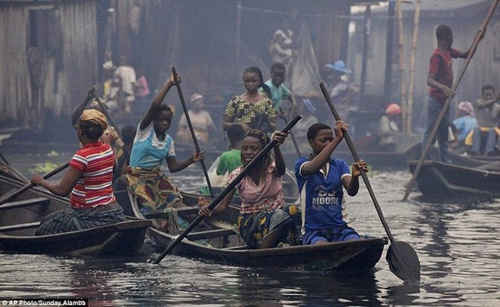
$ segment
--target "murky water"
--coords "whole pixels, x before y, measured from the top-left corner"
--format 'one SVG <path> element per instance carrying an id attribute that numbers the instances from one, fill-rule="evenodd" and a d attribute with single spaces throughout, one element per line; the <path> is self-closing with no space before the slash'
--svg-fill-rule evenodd
<path id="1" fill-rule="evenodd" d="M 422 278 L 420 284 L 405 284 L 390 272 L 384 255 L 377 265 L 375 273 L 364 276 L 325 276 L 275 270 L 261 270 L 204 263 L 200 261 L 168 255 L 159 265 L 148 264 L 133 258 L 121 259 L 60 257 L 37 255 L 0 254 L 0 299 L 77 297 L 90 299 L 92 306 L 212 305 L 223 306 L 259 305 L 266 306 L 303 305 L 347 306 L 356 305 L 374 306 L 383 305 L 428 305 L 497 306 L 500 302 L 500 240 L 498 236 L 500 226 L 500 200 L 461 204 L 457 203 L 446 204 L 421 202 L 416 191 L 411 193 L 410 202 L 401 202 L 407 183 L 411 178 L 408 170 L 386 171 L 373 170 L 370 180 L 387 222 L 396 240 L 408 242 L 417 252 L 422 266 Z M 378 236 L 386 235 L 366 189 L 363 184 L 357 197 L 347 199 L 352 226 L 360 233 Z M 194 191 L 202 176 L 199 168 L 192 168 L 173 176 L 174 181 L 184 189 Z M 43 162 L 46 156 L 13 155 L 2 153 L 15 167 L 25 170 L 32 168 L 34 163 Z M 71 154 L 60 154 L 55 160 L 60 163 L 68 160 Z"/>

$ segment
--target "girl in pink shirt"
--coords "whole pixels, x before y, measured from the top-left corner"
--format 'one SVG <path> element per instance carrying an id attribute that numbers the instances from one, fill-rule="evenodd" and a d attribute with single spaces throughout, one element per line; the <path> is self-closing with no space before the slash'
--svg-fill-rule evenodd
<path id="1" fill-rule="evenodd" d="M 250 171 L 234 189 L 216 206 L 212 212 L 208 209 L 209 202 L 203 198 L 199 198 L 200 216 L 207 216 L 225 212 L 237 189 L 242 202 L 238 222 L 240 235 L 248 246 L 256 248 L 268 248 L 275 247 L 281 242 L 294 244 L 297 239 L 294 218 L 301 218 L 295 206 L 285 206 L 282 188 L 282 177 L 286 170 L 284 160 L 279 147 L 285 140 L 289 133 L 275 132 L 272 138 L 278 142 L 278 146 L 274 147 L 274 162 L 270 153 L 262 159 Z M 266 134 L 259 130 L 253 128 L 245 136 L 241 150 L 241 159 L 243 165 L 232 172 L 227 181 L 229 185 L 252 160 L 270 141 Z"/>

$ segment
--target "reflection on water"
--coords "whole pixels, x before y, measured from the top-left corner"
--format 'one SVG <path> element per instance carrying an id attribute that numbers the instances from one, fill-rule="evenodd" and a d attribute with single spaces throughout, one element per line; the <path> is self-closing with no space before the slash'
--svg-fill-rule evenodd
<path id="1" fill-rule="evenodd" d="M 396 240 L 408 242 L 416 251 L 422 266 L 422 279 L 420 284 L 405 284 L 390 272 L 384 255 L 377 265 L 374 273 L 363 276 L 326 276 L 276 270 L 261 270 L 226 266 L 168 255 L 159 265 L 148 264 L 133 258 L 123 259 L 58 257 L 39 255 L 0 254 L 0 298 L 75 297 L 92 299 L 92 306 L 169 305 L 261 305 L 272 306 L 295 305 L 349 305 L 363 306 L 396 305 L 438 305 L 489 306 L 498 304 L 500 277 L 500 239 L 498 239 L 500 215 L 500 200 L 464 204 L 454 203 L 446 204 L 421 202 L 418 192 L 412 192 L 409 203 L 401 201 L 411 176 L 406 170 L 378 172 L 374 170 L 371 174 L 370 180 L 387 222 Z M 351 224 L 359 233 L 380 236 L 386 235 L 367 191 L 361 183 L 360 193 L 354 198 L 347 197 Z M 188 191 L 195 191 L 202 177 L 199 167 L 193 167 L 171 176 L 175 184 Z M 8 158 L 14 164 L 30 167 L 29 163 L 37 163 L 35 158 L 14 160 Z M 61 158 L 63 163 L 70 155 Z"/>

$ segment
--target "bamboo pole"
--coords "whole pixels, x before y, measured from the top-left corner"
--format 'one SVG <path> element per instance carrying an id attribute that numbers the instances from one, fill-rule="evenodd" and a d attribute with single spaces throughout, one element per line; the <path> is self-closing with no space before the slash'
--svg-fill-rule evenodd
<path id="1" fill-rule="evenodd" d="M 411 134 L 412 129 L 412 119 L 413 99 L 415 83 L 415 75 L 416 53 L 418 40 L 419 26 L 420 13 L 421 5 L 421 0 L 417 0 L 416 3 L 414 15 L 414 23 L 412 43 L 410 57 L 410 66 L 408 98 L 408 105 L 407 114 L 408 118 L 407 120 L 408 124 L 407 129 L 408 134 Z"/>
<path id="2" fill-rule="evenodd" d="M 403 132 L 408 132 L 408 126 L 407 119 L 408 115 L 407 111 L 406 94 L 405 67 L 404 44 L 404 37 L 403 20 L 402 7 L 401 9 L 402 0 L 397 0 L 396 5 L 398 20 L 399 39 L 398 40 L 399 51 L 400 73 L 400 97 L 402 109 Z"/>

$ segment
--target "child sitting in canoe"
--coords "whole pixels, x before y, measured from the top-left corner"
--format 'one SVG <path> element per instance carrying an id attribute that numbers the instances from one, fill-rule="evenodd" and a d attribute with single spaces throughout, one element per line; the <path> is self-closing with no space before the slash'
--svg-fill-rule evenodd
<path id="1" fill-rule="evenodd" d="M 69 163 L 69 168 L 64 175 L 61 181 L 57 183 L 50 182 L 37 174 L 32 175 L 31 183 L 44 187 L 54 194 L 61 196 L 66 196 L 71 193 L 70 198 L 71 206 L 67 209 L 50 214 L 42 220 L 36 234 L 43 235 L 80 230 L 96 227 L 119 222 L 125 219 L 123 212 L 114 195 L 112 185 L 114 158 L 113 152 L 109 144 L 98 141 L 107 127 L 106 117 L 101 113 L 93 108 L 82 112 L 77 125 L 77 134 L 82 146 L 75 154 Z"/>
<path id="2" fill-rule="evenodd" d="M 173 173 L 183 170 L 191 164 L 202 160 L 205 155 L 201 152 L 194 152 L 192 156 L 182 161 L 177 162 L 176 158 L 173 138 L 166 133 L 170 127 L 173 117 L 173 113 L 170 107 L 162 102 L 168 91 L 176 82 L 180 84 L 180 77 L 175 81 L 172 75 L 156 96 L 149 109 L 139 124 L 134 140 L 130 160 L 130 165 L 127 171 L 127 183 L 129 191 L 138 198 L 142 211 L 165 210 L 163 209 L 185 207 L 180 192 L 160 169 L 163 159 L 166 159 L 169 171 Z M 156 228 L 171 233 L 175 233 L 179 227 L 175 211 L 166 210 L 174 215 L 168 215 L 166 219 L 158 219 L 153 222 Z"/>
<path id="3" fill-rule="evenodd" d="M 233 190 L 216 206 L 212 212 L 208 209 L 209 202 L 200 196 L 198 203 L 200 207 L 199 214 L 206 217 L 212 214 L 219 214 L 226 211 L 237 189 L 242 200 L 238 222 L 239 233 L 248 246 L 254 248 L 270 248 L 275 247 L 280 243 L 295 244 L 297 229 L 293 220 L 300 219 L 300 215 L 295 206 L 285 206 L 282 188 L 282 177 L 285 173 L 286 169 L 283 157 L 279 147 L 285 140 L 289 133 L 275 132 L 272 138 L 278 142 L 278 146 L 274 147 L 274 161 L 270 153 L 259 161 Z M 245 136 L 241 150 L 241 161 L 243 165 L 234 170 L 227 179 L 227 184 L 233 181 L 252 160 L 270 141 L 269 137 L 263 132 L 253 128 Z"/>
<path id="4" fill-rule="evenodd" d="M 331 158 L 333 152 L 343 138 L 343 131 L 347 131 L 348 125 L 342 121 L 337 121 L 335 127 L 335 137 L 332 130 L 327 124 L 317 123 L 310 126 L 307 132 L 307 136 L 312 152 L 308 158 L 299 158 L 295 164 L 295 173 L 299 191 L 301 195 L 301 210 L 304 214 L 302 244 L 327 244 L 325 243 L 360 239 L 360 237 L 353 228 L 349 227 L 344 219 L 342 207 L 343 197 L 343 186 L 350 196 L 355 196 L 359 188 L 360 169 L 367 171 L 367 164 L 363 160 L 353 163 L 351 174 L 348 166 L 344 160 Z"/>
<path id="5" fill-rule="evenodd" d="M 243 126 L 244 125 L 236 124 L 229 127 L 227 131 L 227 135 L 230 143 L 229 150 L 222 153 L 214 162 L 208 171 L 209 176 L 213 193 L 217 194 L 223 190 L 228 177 L 231 172 L 242 165 L 241 160 L 241 147 L 246 133 Z M 200 193 L 206 195 L 210 194 L 206 181 L 206 179 L 200 189 Z"/>

